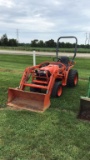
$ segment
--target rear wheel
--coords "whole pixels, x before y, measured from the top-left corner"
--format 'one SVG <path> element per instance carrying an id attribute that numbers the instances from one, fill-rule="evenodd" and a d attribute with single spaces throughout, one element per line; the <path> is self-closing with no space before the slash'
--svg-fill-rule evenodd
<path id="1" fill-rule="evenodd" d="M 77 70 L 72 70 L 72 68 L 69 72 L 67 82 L 67 86 L 72 87 L 76 86 L 78 83 L 78 74 Z"/>
<path id="2" fill-rule="evenodd" d="M 62 86 L 60 82 L 55 82 L 54 86 L 53 87 L 51 96 L 54 97 L 60 97 L 62 94 Z"/>

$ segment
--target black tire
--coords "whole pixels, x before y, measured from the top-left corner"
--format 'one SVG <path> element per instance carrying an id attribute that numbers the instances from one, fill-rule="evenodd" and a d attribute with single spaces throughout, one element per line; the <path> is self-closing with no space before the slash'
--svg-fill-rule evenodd
<path id="1" fill-rule="evenodd" d="M 55 83 L 52 90 L 51 96 L 54 97 L 60 97 L 62 94 L 62 86 L 60 82 L 58 81 L 56 82 Z"/>
<path id="2" fill-rule="evenodd" d="M 67 86 L 71 87 L 75 87 L 78 83 L 78 74 L 77 70 L 72 70 L 72 68 L 69 72 L 67 82 Z"/>
<path id="3" fill-rule="evenodd" d="M 41 90 L 42 89 L 38 88 L 30 87 L 30 91 L 33 92 L 39 92 L 40 94 Z M 33 82 L 32 84 L 34 84 Z"/>

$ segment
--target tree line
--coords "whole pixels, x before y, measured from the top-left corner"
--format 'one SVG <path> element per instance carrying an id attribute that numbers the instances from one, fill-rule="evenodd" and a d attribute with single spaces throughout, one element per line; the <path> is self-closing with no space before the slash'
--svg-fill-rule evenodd
<path id="1" fill-rule="evenodd" d="M 42 40 L 38 41 L 36 38 L 36 40 L 32 40 L 30 45 L 32 46 L 30 47 L 41 47 L 54 48 L 56 47 L 56 43 L 53 39 L 43 42 Z M 72 44 L 68 42 L 69 43 L 60 42 L 60 47 L 63 48 L 73 48 L 75 44 Z"/>
<path id="2" fill-rule="evenodd" d="M 0 42 L 0 46 L 17 46 L 18 44 L 17 40 L 15 39 L 8 39 L 7 35 L 5 33 L 2 37 L 1 35 Z"/>
<path id="3" fill-rule="evenodd" d="M 38 47 L 42 48 L 40 47 L 44 48 L 42 47 L 52 48 L 56 48 L 56 42 L 52 39 L 49 40 L 44 42 L 45 41 L 41 40 L 35 39 L 33 40 L 29 43 L 20 43 L 15 39 L 11 38 L 13 39 L 8 39 L 7 35 L 5 34 L 1 36 L 0 41 L 0 46 L 27 46 L 34 47 Z M 63 48 L 74 48 L 75 44 L 73 43 L 65 42 L 67 43 L 64 42 L 60 42 L 60 47 Z M 83 45 L 85 44 L 78 44 L 78 48 L 89 48 L 89 44 Z"/>
<path id="4" fill-rule="evenodd" d="M 52 48 L 56 48 L 57 42 L 56 42 L 52 39 L 49 40 L 44 42 L 45 41 L 41 40 L 35 39 L 36 40 L 32 40 L 30 44 L 26 44 L 29 45 L 32 47 L 43 47 Z M 67 43 L 63 42 L 59 42 L 59 46 L 62 48 L 74 48 L 75 47 L 75 43 L 65 42 Z M 89 44 L 83 45 L 85 44 L 77 44 L 77 47 L 80 48 L 89 48 Z M 22 45 L 22 44 L 21 43 L 21 45 Z"/>

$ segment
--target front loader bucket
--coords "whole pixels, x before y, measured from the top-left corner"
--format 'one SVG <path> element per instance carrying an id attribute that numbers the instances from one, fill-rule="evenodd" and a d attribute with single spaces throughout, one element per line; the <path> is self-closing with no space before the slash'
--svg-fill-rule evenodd
<path id="1" fill-rule="evenodd" d="M 89 120 L 90 122 L 90 98 L 86 97 L 81 97 L 80 102 L 80 110 L 78 116 L 78 118 L 86 120 Z"/>
<path id="2" fill-rule="evenodd" d="M 42 112 L 47 109 L 50 105 L 50 99 L 48 95 L 46 94 L 39 93 L 35 92 L 30 92 L 24 91 L 17 89 L 9 88 L 8 93 L 8 100 L 7 105 L 15 109 L 32 110 L 30 111 Z"/>

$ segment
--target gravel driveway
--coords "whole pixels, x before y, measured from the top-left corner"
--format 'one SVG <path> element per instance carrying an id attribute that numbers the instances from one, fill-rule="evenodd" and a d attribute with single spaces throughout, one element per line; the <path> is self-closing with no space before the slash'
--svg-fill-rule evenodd
<path id="1" fill-rule="evenodd" d="M 22 51 L 8 50 L 0 50 L 0 54 L 9 54 L 22 55 L 31 55 L 35 52 L 31 51 Z M 54 56 L 57 54 L 54 52 L 37 52 L 36 50 L 35 54 L 38 55 L 43 55 L 50 56 Z M 76 57 L 85 58 L 90 58 L 90 53 L 77 53 Z M 69 56 L 73 56 L 73 53 L 66 53 L 62 52 L 64 53 L 59 53 L 59 56 L 66 56 L 64 55 Z"/>

